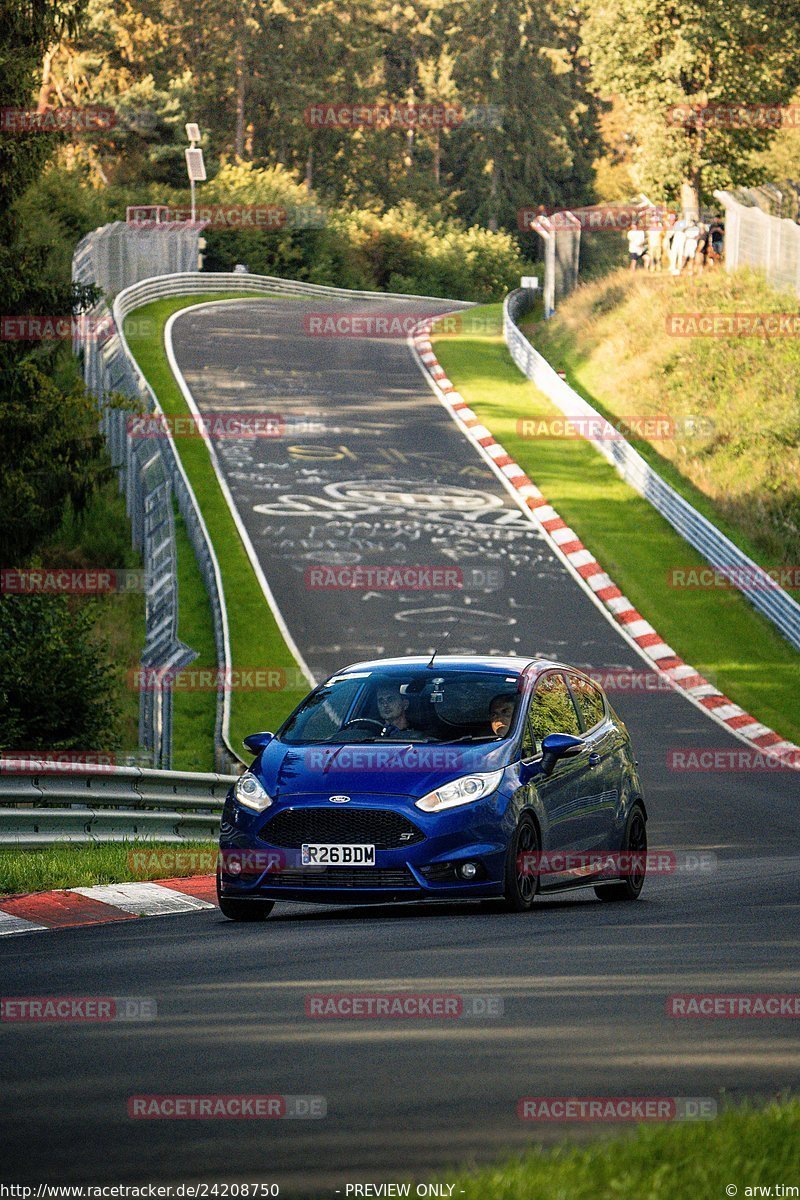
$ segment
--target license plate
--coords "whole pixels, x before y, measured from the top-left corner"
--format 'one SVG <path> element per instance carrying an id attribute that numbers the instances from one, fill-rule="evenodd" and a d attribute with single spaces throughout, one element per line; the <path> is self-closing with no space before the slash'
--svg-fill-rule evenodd
<path id="1" fill-rule="evenodd" d="M 375 846 L 363 844 L 302 844 L 302 866 L 375 866 Z"/>

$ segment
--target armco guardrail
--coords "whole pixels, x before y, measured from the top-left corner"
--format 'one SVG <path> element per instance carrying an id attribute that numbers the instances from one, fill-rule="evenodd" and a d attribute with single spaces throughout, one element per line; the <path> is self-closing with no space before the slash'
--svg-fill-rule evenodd
<path id="1" fill-rule="evenodd" d="M 216 291 L 234 292 L 317 296 L 331 298 L 381 300 L 392 299 L 440 304 L 446 308 L 464 307 L 465 302 L 439 297 L 347 289 L 246 273 L 202 272 L 187 272 L 158 276 L 143 280 L 120 292 L 114 306 L 114 311 L 126 315 L 136 307 L 167 296 L 199 294 Z"/>
<path id="2" fill-rule="evenodd" d="M 238 776 L 166 771 L 139 768 L 95 766 L 73 770 L 43 759 L 40 763 L 6 758 L 0 764 L 0 847 L 35 848 L 54 843 L 88 844 L 143 839 L 173 843 L 217 838 L 224 796 Z"/>
<path id="3" fill-rule="evenodd" d="M 800 605 L 778 586 L 771 584 L 764 571 L 658 475 L 623 437 L 611 439 L 589 439 L 626 481 L 641 495 L 716 569 L 728 575 L 757 611 L 769 619 L 796 649 L 800 649 Z M 527 292 L 518 290 L 509 294 L 504 303 L 504 337 L 516 366 L 569 418 L 602 420 L 601 415 L 557 374 L 547 361 L 534 348 L 518 328 L 517 318 L 522 315 L 529 300 Z"/>

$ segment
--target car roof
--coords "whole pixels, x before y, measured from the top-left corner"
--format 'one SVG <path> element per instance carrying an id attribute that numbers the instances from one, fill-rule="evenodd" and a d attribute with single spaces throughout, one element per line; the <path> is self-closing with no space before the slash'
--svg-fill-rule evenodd
<path id="1" fill-rule="evenodd" d="M 554 667 L 565 667 L 565 664 L 552 660 L 518 656 L 450 655 L 436 654 L 433 668 L 445 671 L 454 670 L 479 673 L 492 672 L 500 675 L 512 673 L 520 674 L 527 668 L 536 668 L 534 675 Z M 368 660 L 352 664 L 334 673 L 339 676 L 356 671 L 371 670 L 379 668 L 398 673 L 412 669 L 426 668 L 431 660 L 431 655 L 422 655 Z"/>

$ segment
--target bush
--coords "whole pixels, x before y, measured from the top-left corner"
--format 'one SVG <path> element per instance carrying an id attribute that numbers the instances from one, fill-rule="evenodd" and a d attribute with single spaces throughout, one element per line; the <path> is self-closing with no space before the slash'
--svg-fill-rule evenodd
<path id="1" fill-rule="evenodd" d="M 0 596 L 0 748 L 7 750 L 87 749 L 116 747 L 119 712 L 114 697 L 113 671 L 106 647 L 91 635 L 94 619 L 92 604 L 77 604 L 65 596 L 35 595 Z"/>
<path id="2" fill-rule="evenodd" d="M 18 365 L 12 385 L 0 401 L 0 437 L 4 450 L 0 465 L 0 525 L 2 529 L 2 557 L 6 565 L 18 567 L 42 540 L 58 528 L 68 501 L 78 513 L 84 509 L 95 489 L 111 472 L 110 463 L 103 453 L 96 409 L 79 381 L 68 391 L 63 390 L 30 361 Z"/>
<path id="3" fill-rule="evenodd" d="M 366 210 L 336 211 L 325 214 L 326 224 L 320 228 L 287 228 L 282 230 L 210 228 L 206 233 L 207 247 L 205 262 L 206 270 L 231 270 L 237 262 L 244 262 L 253 273 L 290 277 L 334 286 L 424 294 L 482 301 L 498 300 L 532 269 L 511 236 L 477 227 L 467 228 L 456 220 L 426 214 L 410 201 L 381 214 Z M 234 203 L 285 208 L 290 214 L 321 210 L 315 195 L 281 167 L 258 168 L 251 164 L 226 164 L 203 191 L 202 203 Z"/>

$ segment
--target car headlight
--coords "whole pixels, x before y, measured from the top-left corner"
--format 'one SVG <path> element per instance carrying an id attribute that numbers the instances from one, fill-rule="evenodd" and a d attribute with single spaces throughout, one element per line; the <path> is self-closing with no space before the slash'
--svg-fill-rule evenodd
<path id="1" fill-rule="evenodd" d="M 247 769 L 240 777 L 234 786 L 234 796 L 239 803 L 256 811 L 262 811 L 272 804 L 272 800 L 263 787 L 256 775 Z"/>
<path id="2" fill-rule="evenodd" d="M 492 772 L 471 774 L 452 781 L 433 791 L 416 801 L 416 806 L 425 811 L 434 812 L 480 800 L 489 794 L 498 786 L 503 774 L 503 769 Z"/>

